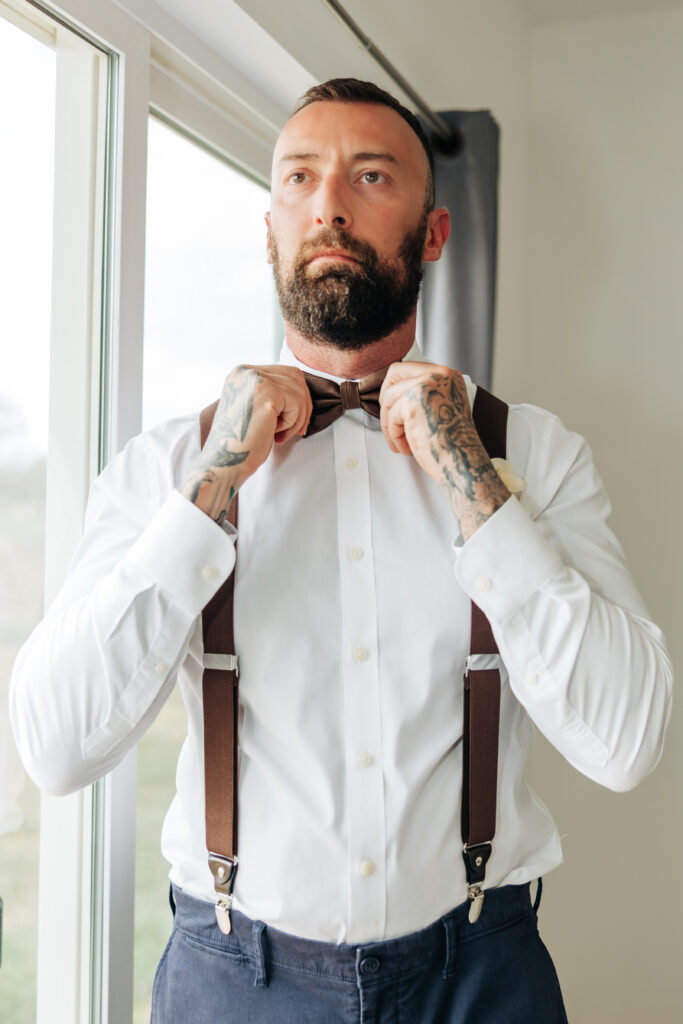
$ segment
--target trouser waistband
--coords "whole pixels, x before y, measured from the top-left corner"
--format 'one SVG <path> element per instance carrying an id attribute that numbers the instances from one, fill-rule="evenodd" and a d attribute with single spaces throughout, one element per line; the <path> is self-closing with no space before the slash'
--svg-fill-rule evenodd
<path id="1" fill-rule="evenodd" d="M 518 886 L 505 886 L 487 891 L 481 916 L 475 923 L 468 922 L 469 901 L 460 905 L 424 929 L 404 936 L 373 942 L 335 944 L 297 937 L 251 919 L 238 911 L 231 911 L 232 932 L 225 936 L 217 926 L 213 904 L 193 897 L 173 886 L 173 896 L 176 905 L 174 927 L 203 944 L 225 953 L 251 960 L 256 970 L 255 985 L 267 985 L 268 964 L 355 984 L 373 980 L 380 974 L 384 981 L 400 975 L 409 963 L 413 969 L 441 964 L 444 977 L 452 976 L 457 947 L 511 924 L 518 919 L 536 912 L 530 901 L 529 883 Z"/>

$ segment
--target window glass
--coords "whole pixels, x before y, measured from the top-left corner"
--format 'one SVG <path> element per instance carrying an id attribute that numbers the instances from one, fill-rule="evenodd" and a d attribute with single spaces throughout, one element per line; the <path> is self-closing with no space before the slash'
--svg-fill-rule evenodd
<path id="1" fill-rule="evenodd" d="M 0 5 L 0 124 L 2 128 L 2 158 L 0 164 L 0 363 L 4 370 L 0 376 L 0 548 L 2 568 L 0 575 L 0 898 L 3 902 L 0 984 L 0 1018 L 14 1024 L 29 1024 L 36 1019 L 36 998 L 39 794 L 22 769 L 9 728 L 7 702 L 10 669 L 21 644 L 43 613 L 44 549 L 53 202 L 55 86 L 55 51 L 3 18 Z"/>
<path id="2" fill-rule="evenodd" d="M 149 127 L 145 308 L 143 427 L 147 428 L 171 417 L 204 407 L 219 396 L 226 373 L 239 362 L 270 363 L 279 353 L 278 326 L 271 270 L 265 259 L 266 232 L 264 219 L 269 203 L 267 190 L 153 117 Z"/>
<path id="3" fill-rule="evenodd" d="M 149 130 L 144 361 L 143 425 L 148 428 L 174 416 L 198 410 L 219 396 L 225 375 L 239 362 L 266 363 L 278 358 L 280 333 L 270 267 L 266 262 L 264 214 L 268 207 L 268 195 L 264 188 L 152 117 Z M 170 932 L 171 918 L 168 902 L 168 865 L 160 854 L 161 823 L 175 792 L 175 766 L 186 731 L 185 710 L 177 687 L 138 748 L 135 962 L 135 1024 L 148 1022 L 154 971 Z"/>

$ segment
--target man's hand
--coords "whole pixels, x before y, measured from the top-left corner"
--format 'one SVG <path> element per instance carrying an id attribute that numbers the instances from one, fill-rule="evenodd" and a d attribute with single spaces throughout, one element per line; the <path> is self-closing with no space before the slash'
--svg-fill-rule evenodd
<path id="1" fill-rule="evenodd" d="M 416 362 L 392 363 L 380 392 L 381 422 L 383 433 L 392 451 L 414 456 L 423 470 L 442 487 L 459 522 L 463 538 L 468 539 L 511 495 L 498 476 L 480 440 L 473 422 L 464 379 L 459 372 L 446 367 Z"/>
<path id="2" fill-rule="evenodd" d="M 253 366 L 243 365 L 235 368 L 226 379 L 210 433 L 198 459 L 180 490 L 191 501 L 217 522 L 221 522 L 239 488 L 267 458 L 274 442 L 281 445 L 295 435 L 304 435 L 312 410 L 312 402 L 303 374 L 298 368 L 278 365 L 270 366 Z"/>

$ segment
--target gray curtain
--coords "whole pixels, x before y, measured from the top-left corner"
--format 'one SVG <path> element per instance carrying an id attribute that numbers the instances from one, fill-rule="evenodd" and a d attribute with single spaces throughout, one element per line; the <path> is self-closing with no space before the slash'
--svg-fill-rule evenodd
<path id="1" fill-rule="evenodd" d="M 446 206 L 451 213 L 452 233 L 439 262 L 426 265 L 420 308 L 421 341 L 425 356 L 432 361 L 452 366 L 470 375 L 475 382 L 490 387 L 492 366 L 496 277 L 497 225 L 497 202 L 499 159 L 499 127 L 489 111 L 461 112 L 440 112 L 441 117 L 459 130 L 464 139 L 464 149 L 456 157 L 436 156 L 435 183 L 437 206 Z"/>

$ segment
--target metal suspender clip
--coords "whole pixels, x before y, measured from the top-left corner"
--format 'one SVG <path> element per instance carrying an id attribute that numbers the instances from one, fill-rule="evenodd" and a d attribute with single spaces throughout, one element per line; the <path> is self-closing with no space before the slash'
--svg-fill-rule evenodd
<path id="1" fill-rule="evenodd" d="M 214 887 L 218 896 L 215 907 L 217 922 L 220 929 L 225 935 L 230 934 L 231 930 L 230 911 L 232 907 L 233 897 L 232 893 L 238 866 L 238 856 L 231 858 L 210 852 L 208 861 L 214 880 Z"/>
<path id="2" fill-rule="evenodd" d="M 484 891 L 482 887 L 486 871 L 486 865 L 492 853 L 492 842 L 486 842 L 470 846 L 465 845 L 463 849 L 463 858 L 465 863 L 468 897 L 471 902 L 468 918 L 470 923 L 475 923 L 478 919 L 482 909 L 484 898 Z"/>

